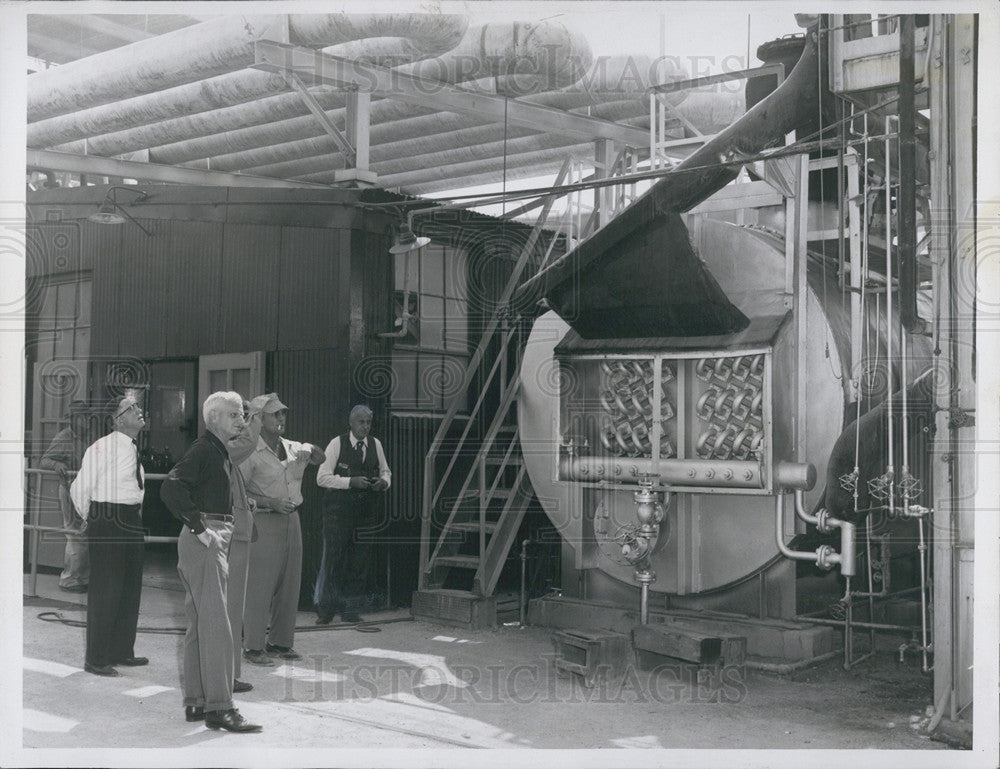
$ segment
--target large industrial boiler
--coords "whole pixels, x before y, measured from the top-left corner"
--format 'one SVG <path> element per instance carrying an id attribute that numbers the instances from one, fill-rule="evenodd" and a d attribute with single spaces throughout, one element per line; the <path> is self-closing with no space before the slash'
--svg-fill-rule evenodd
<path id="1" fill-rule="evenodd" d="M 864 408 L 889 424 L 906 422 L 892 415 L 892 390 L 911 382 L 928 362 L 926 343 L 918 338 L 899 356 L 902 331 L 892 324 L 896 302 L 872 297 L 862 309 L 838 285 L 835 259 L 788 241 L 837 219 L 846 195 L 826 196 L 831 178 L 785 161 L 784 199 L 799 198 L 800 221 L 789 222 L 795 207 L 776 206 L 756 212 L 752 225 L 684 214 L 737 177 L 739 164 L 725 161 L 777 146 L 791 129 L 808 133 L 832 118 L 825 110 L 835 100 L 817 93 L 820 65 L 814 35 L 799 41 L 803 54 L 782 84 L 736 122 L 684 161 L 610 224 L 526 283 L 519 292 L 550 310 L 536 318 L 524 352 L 518 418 L 522 452 L 535 495 L 562 539 L 562 596 L 534 602 L 534 617 L 540 624 L 629 628 L 629 623 L 676 617 L 714 617 L 721 627 L 738 624 L 755 656 L 793 663 L 836 653 L 833 627 L 859 596 L 875 595 L 871 569 L 887 568 L 870 549 L 876 540 L 867 517 L 886 499 L 877 492 L 884 445 L 882 428 L 845 433 Z M 807 630 L 800 622 L 797 580 L 807 564 L 841 594 L 841 615 Z M 869 393 L 857 388 L 857 336 L 864 336 Z M 888 527 L 905 528 L 924 511 L 917 491 L 906 499 L 909 521 L 893 520 Z M 832 505 L 832 499 L 863 489 L 865 505 Z M 886 392 L 873 393 L 871 371 L 880 371 Z M 848 623 L 844 643 L 848 665 L 852 631 Z M 892 484 L 891 466 L 881 488 Z M 832 189 L 847 192 L 842 179 Z"/>

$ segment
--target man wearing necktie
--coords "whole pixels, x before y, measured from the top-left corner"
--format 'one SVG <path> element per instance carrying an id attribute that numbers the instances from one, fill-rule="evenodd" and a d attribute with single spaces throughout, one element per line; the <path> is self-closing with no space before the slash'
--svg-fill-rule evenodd
<path id="1" fill-rule="evenodd" d="M 78 474 L 70 486 L 70 499 L 81 517 L 88 521 L 86 532 L 91 568 L 87 615 L 85 670 L 95 675 L 119 676 L 115 665 L 136 666 L 148 664 L 148 658 L 135 656 L 134 650 L 142 584 L 144 536 L 141 513 L 144 490 L 144 473 L 140 462 L 136 438 L 145 425 L 142 409 L 130 395 L 117 402 L 113 412 L 113 432 L 96 441 L 85 451 Z"/>
<path id="2" fill-rule="evenodd" d="M 247 721 L 234 706 L 232 698 L 234 686 L 234 644 L 227 600 L 230 545 L 234 535 L 234 503 L 232 474 L 239 472 L 230 459 L 230 442 L 246 429 L 243 413 L 243 398 L 236 392 L 216 392 L 208 396 L 202 407 L 206 432 L 197 439 L 170 472 L 161 487 L 161 498 L 171 511 L 184 525 L 178 538 L 178 570 L 185 589 L 185 606 L 188 622 L 183 659 L 183 688 L 186 721 L 205 720 L 206 727 L 234 732 L 254 732 L 262 730 L 260 726 Z"/>
<path id="3" fill-rule="evenodd" d="M 336 613 L 341 613 L 343 622 L 361 622 L 357 609 L 363 601 L 371 557 L 371 542 L 366 540 L 365 530 L 375 523 L 375 515 L 382 492 L 389 488 L 391 475 L 381 442 L 370 434 L 373 413 L 367 406 L 359 405 L 353 408 L 349 416 L 350 431 L 333 439 L 326 448 L 324 461 L 317 471 L 317 484 L 325 489 L 323 520 L 324 549 L 314 595 L 317 611 L 317 624 L 329 624 Z"/>

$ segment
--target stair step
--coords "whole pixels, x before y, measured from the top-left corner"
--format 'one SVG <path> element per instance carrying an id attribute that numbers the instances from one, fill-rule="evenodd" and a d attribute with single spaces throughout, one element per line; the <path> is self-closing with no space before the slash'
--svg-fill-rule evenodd
<path id="1" fill-rule="evenodd" d="M 491 496 L 494 499 L 506 499 L 512 496 L 514 489 L 498 487 L 493 492 Z M 461 499 L 463 501 L 471 501 L 480 499 L 478 490 L 470 490 L 465 493 Z"/>
<path id="2" fill-rule="evenodd" d="M 467 569 L 478 569 L 480 564 L 480 560 L 478 556 L 472 556 L 454 555 L 452 556 L 441 556 L 436 559 L 436 565 L 449 566 Z"/>
<path id="3" fill-rule="evenodd" d="M 481 526 L 479 522 L 458 522 L 452 524 L 451 529 L 458 531 L 479 533 Z M 493 533 L 496 529 L 496 523 L 492 522 L 486 522 L 483 527 L 487 533 Z"/>

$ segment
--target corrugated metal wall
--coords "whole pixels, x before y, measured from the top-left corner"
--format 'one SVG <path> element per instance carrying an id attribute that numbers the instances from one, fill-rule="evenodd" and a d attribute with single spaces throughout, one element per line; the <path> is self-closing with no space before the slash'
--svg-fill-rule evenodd
<path id="1" fill-rule="evenodd" d="M 343 288 L 348 285 L 351 259 L 350 230 L 209 222 L 160 220 L 146 223 L 155 233 L 151 238 L 135 227 L 114 228 L 120 239 L 95 257 L 95 352 L 109 356 L 126 355 L 146 358 L 189 357 L 227 352 L 335 347 L 349 321 Z"/>
<path id="2" fill-rule="evenodd" d="M 384 543 L 377 548 L 377 573 L 381 576 L 380 592 L 388 591 L 388 599 L 393 606 L 409 605 L 412 592 L 416 589 L 418 580 L 420 522 L 423 488 L 424 459 L 429 449 L 440 420 L 429 416 L 393 416 L 389 420 L 385 443 L 386 451 L 392 464 L 393 485 L 390 491 L 388 508 L 382 536 Z"/>

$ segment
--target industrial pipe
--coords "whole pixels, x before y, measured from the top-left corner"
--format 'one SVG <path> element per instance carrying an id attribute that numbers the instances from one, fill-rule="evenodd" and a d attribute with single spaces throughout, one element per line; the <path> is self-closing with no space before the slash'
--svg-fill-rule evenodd
<path id="1" fill-rule="evenodd" d="M 98 137 L 90 140 L 93 147 L 153 147 L 150 154 L 159 162 L 174 163 L 212 156 L 214 169 L 246 169 L 270 163 L 313 157 L 314 166 L 322 161 L 323 150 L 312 147 L 308 142 L 322 137 L 323 131 L 312 116 L 304 117 L 300 104 L 289 109 L 286 121 L 275 122 L 259 117 L 257 105 L 245 105 L 229 110 L 217 110 L 202 116 L 184 117 L 132 132 L 130 136 Z M 495 139 L 503 136 L 502 126 L 467 115 L 443 113 L 390 99 L 382 99 L 371 103 L 371 142 L 374 147 L 391 140 L 419 139 L 426 145 L 440 149 L 458 146 L 453 140 L 446 143 L 433 139 L 438 134 L 489 126 L 498 132 Z M 643 112 L 641 84 L 628 74 L 628 66 L 653 68 L 651 62 L 635 62 L 625 57 L 613 57 L 596 65 L 580 80 L 586 87 L 573 83 L 558 91 L 527 95 L 518 101 L 565 110 L 584 109 L 625 100 L 633 102 L 633 116 Z M 710 133 L 732 122 L 742 111 L 742 97 L 729 94 L 693 94 L 676 108 L 704 132 Z M 338 107 L 327 114 L 335 121 L 343 120 L 345 112 L 342 99 Z M 532 135 L 533 130 L 511 127 L 510 136 Z M 209 118 L 217 127 L 213 130 L 198 126 Z M 455 80 L 473 87 L 482 81 Z M 334 96 L 318 91 L 324 103 Z M 722 110 L 714 107 L 715 101 L 724 104 Z M 154 134 L 161 140 L 146 140 Z M 680 108 L 689 101 L 691 107 Z"/>
<path id="2" fill-rule="evenodd" d="M 825 518 L 826 523 L 831 527 L 835 526 L 841 528 L 841 549 L 840 554 L 829 545 L 821 545 L 813 552 L 792 550 L 785 544 L 783 532 L 784 514 L 784 491 L 780 489 L 776 496 L 776 506 L 775 532 L 777 546 L 782 555 L 791 559 L 812 561 L 821 569 L 828 570 L 839 564 L 842 575 L 849 578 L 855 574 L 855 549 L 856 533 L 854 524 L 832 518 Z M 801 491 L 796 490 L 797 503 Z"/>
<path id="3" fill-rule="evenodd" d="M 465 16 L 450 14 L 294 14 L 253 16 L 239 15 L 222 17 L 107 51 L 32 74 L 28 79 L 27 111 L 30 122 L 209 78 L 248 67 L 254 63 L 254 42 L 259 39 L 283 36 L 285 20 L 290 44 L 318 48 L 370 37 L 405 37 L 416 50 L 440 50 L 442 40 L 453 39 L 450 49 L 462 39 L 468 24 Z"/>
<path id="4" fill-rule="evenodd" d="M 527 548 L 530 540 L 525 538 L 522 542 L 520 557 L 520 565 L 521 569 L 520 578 L 519 619 L 521 627 L 526 627 L 527 605 L 527 579 L 526 575 L 527 569 Z"/>
<path id="5" fill-rule="evenodd" d="M 911 334 L 926 334 L 928 323 L 918 315 L 917 304 L 916 203 L 916 163 L 914 57 L 915 41 L 915 26 L 914 15 L 901 13 L 899 20 L 900 57 L 899 62 L 899 186 L 897 203 L 899 215 L 898 235 L 899 289 L 900 321 L 904 329 Z"/>
<path id="6" fill-rule="evenodd" d="M 563 146 L 573 140 L 557 133 L 543 133 L 530 129 L 493 123 L 477 124 L 458 115 L 427 115 L 373 126 L 371 138 L 371 161 L 374 169 L 381 174 L 406 172 L 434 165 L 502 157 L 506 146 L 508 157 L 535 150 Z M 224 169 L 235 168 L 257 175 L 278 175 L 284 177 L 318 178 L 324 174 L 344 167 L 345 161 L 340 155 L 329 153 L 329 139 L 323 136 L 250 151 L 219 155 L 212 158 L 212 168 Z M 587 116 L 620 122 L 647 117 L 634 102 L 623 101 L 599 105 L 590 105 L 573 110 Z"/>
<path id="7" fill-rule="evenodd" d="M 607 481 L 619 483 L 639 483 L 643 476 L 655 477 L 660 485 L 679 487 L 764 488 L 761 463 L 754 461 L 696 459 L 660 459 L 656 461 L 646 457 L 631 457 L 563 456 L 559 462 L 559 479 L 566 481 Z"/>
<path id="8" fill-rule="evenodd" d="M 824 509 L 819 510 L 816 515 L 809 515 L 804 508 L 804 495 L 802 489 L 795 489 L 794 494 L 794 502 L 796 515 L 805 522 L 814 524 L 819 532 L 825 534 L 831 533 L 835 528 L 839 528 L 841 533 L 841 547 L 840 554 L 833 561 L 841 564 L 841 573 L 845 576 L 854 576 L 856 572 L 855 564 L 856 558 L 856 527 L 853 523 L 835 518 Z"/>
<path id="9" fill-rule="evenodd" d="M 516 306 L 526 306 L 547 295 L 551 286 L 561 285 L 567 273 L 585 270 L 591 262 L 614 250 L 617 244 L 665 213 L 687 211 L 736 178 L 742 168 L 733 162 L 781 143 L 788 132 L 814 123 L 819 107 L 819 55 L 816 33 L 814 29 L 806 38 L 806 45 L 795 68 L 778 88 L 751 108 L 745 115 L 689 156 L 608 225 L 520 286 L 513 299 Z"/>
<path id="10" fill-rule="evenodd" d="M 206 86 L 215 103 L 227 97 L 236 85 L 237 102 L 211 106 L 211 102 L 195 94 L 195 109 L 186 105 L 158 123 L 148 123 L 107 135 L 88 135 L 88 152 L 95 154 L 116 154 L 150 147 L 150 161 L 173 164 L 241 149 L 264 148 L 292 140 L 289 126 L 274 123 L 304 117 L 296 126 L 307 131 L 301 138 L 323 137 L 323 128 L 307 113 L 298 94 L 288 94 L 285 82 L 268 73 L 252 72 L 257 77 L 230 83 L 231 76 L 209 80 Z M 440 43 L 434 52 L 445 54 L 429 60 L 395 67 L 393 71 L 442 83 L 488 84 L 491 94 L 504 72 L 514 72 L 518 88 L 531 95 L 566 87 L 581 79 L 593 56 L 585 39 L 552 22 L 534 26 L 530 35 L 524 36 L 521 22 L 481 25 L 467 30 L 457 41 L 446 26 L 442 31 L 442 41 L 449 47 L 445 51 Z M 313 90 L 325 109 L 336 110 L 331 119 L 344 119 L 345 93 L 326 87 Z M 381 108 L 395 119 L 429 114 L 431 110 L 387 99 Z M 226 132 L 237 129 L 245 138 L 250 127 L 257 137 L 250 146 L 239 147 Z M 369 26 L 359 27 L 355 34 L 376 38 L 379 33 L 378 16 L 370 16 Z M 322 52 L 339 56 L 347 53 L 339 44 L 325 47 Z M 349 50 L 367 60 L 363 53 L 367 41 L 360 41 Z M 581 88 L 582 95 L 593 104 L 594 93 Z M 78 143 L 59 148 L 65 151 L 80 151 Z M 380 121 L 379 111 L 373 103 L 372 121 Z M 464 125 L 477 125 L 476 118 L 464 117 Z M 229 89 L 218 90 L 214 80 L 222 80 Z M 597 87 L 603 84 L 592 79 L 587 84 Z"/>

